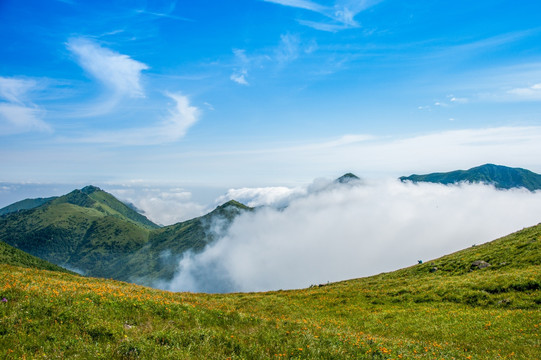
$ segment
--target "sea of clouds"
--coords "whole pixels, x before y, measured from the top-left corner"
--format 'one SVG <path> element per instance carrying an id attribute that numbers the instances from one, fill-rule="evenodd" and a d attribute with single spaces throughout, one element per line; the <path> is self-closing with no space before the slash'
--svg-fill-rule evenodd
<path id="1" fill-rule="evenodd" d="M 474 184 L 446 185 L 425 183 L 415 184 L 393 180 L 344 184 L 319 180 L 303 189 L 265 188 L 229 190 L 220 200 L 242 195 L 237 198 L 252 206 L 260 206 L 254 211 L 245 213 L 237 217 L 229 228 L 201 253 L 187 253 L 180 260 L 178 272 L 172 282 L 159 286 L 173 291 L 214 292 L 258 291 L 307 287 L 311 285 L 372 275 L 416 264 L 418 260 L 426 261 L 473 245 L 482 243 L 541 222 L 541 191 L 533 193 L 523 189 L 499 190 L 490 185 Z"/>

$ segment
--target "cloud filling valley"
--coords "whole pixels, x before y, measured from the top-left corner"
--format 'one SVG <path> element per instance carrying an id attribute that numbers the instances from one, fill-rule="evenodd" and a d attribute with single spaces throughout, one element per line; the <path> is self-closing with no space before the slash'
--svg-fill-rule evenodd
<path id="1" fill-rule="evenodd" d="M 272 197 L 272 189 L 252 190 L 253 204 L 264 205 L 262 199 L 281 206 L 264 206 L 238 216 L 227 230 L 201 253 L 185 253 L 180 262 L 179 271 L 171 282 L 161 287 L 174 291 L 213 292 L 259 291 L 307 287 L 311 285 L 367 276 L 389 271 L 416 264 L 418 260 L 427 261 L 458 250 L 486 242 L 538 223 L 541 217 L 541 191 L 533 193 L 523 189 L 497 190 L 492 186 L 479 184 L 464 184 L 448 186 L 428 183 L 413 184 L 396 180 L 350 184 L 338 184 L 329 182 L 323 187 L 320 180 L 303 190 L 286 191 L 276 187 L 277 195 Z M 235 193 L 242 194 L 247 202 L 250 191 L 244 189 Z M 287 207 L 283 207 L 289 193 L 290 197 Z"/>

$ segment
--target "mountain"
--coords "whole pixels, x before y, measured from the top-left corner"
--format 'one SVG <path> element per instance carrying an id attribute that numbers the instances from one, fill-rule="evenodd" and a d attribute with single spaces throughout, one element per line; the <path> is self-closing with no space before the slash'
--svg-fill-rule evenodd
<path id="1" fill-rule="evenodd" d="M 491 164 L 486 164 L 481 166 L 475 167 L 468 170 L 458 170 L 450 172 L 440 173 L 434 173 L 422 175 L 413 175 L 400 177 L 400 181 L 424 182 L 428 182 L 446 184 L 452 184 L 461 182 L 480 183 L 493 184 L 496 188 L 503 189 L 518 188 L 522 187 L 532 191 L 541 189 L 541 175 L 535 173 L 525 169 L 519 168 L 512 168 L 504 166 Z"/>
<path id="2" fill-rule="evenodd" d="M 32 255 L 89 276 L 110 278 L 150 285 L 158 281 L 166 281 L 172 278 L 177 269 L 179 259 L 185 251 L 200 251 L 217 236 L 214 230 L 224 230 L 239 213 L 250 209 L 234 200 L 218 207 L 212 212 L 204 216 L 169 226 L 160 227 L 117 199 L 113 196 L 94 186 L 87 186 L 51 200 L 33 208 L 10 213 L 0 217 L 0 240 Z"/>
<path id="3" fill-rule="evenodd" d="M 56 265 L 29 254 L 5 243 L 0 240 L 0 264 L 5 264 L 15 266 L 60 272 L 75 274 L 75 273 Z"/>
<path id="4" fill-rule="evenodd" d="M 75 190 L 68 194 L 52 200 L 52 204 L 60 204 L 67 203 L 89 208 L 93 208 L 107 215 L 113 216 L 123 220 L 126 220 L 147 229 L 156 229 L 160 227 L 159 225 L 155 224 L 129 206 L 118 200 L 112 195 L 94 186 L 87 186 L 79 190 Z"/>
<path id="5" fill-rule="evenodd" d="M 178 269 L 178 264 L 182 256 L 186 251 L 199 252 L 203 250 L 207 244 L 211 243 L 224 233 L 235 217 L 243 212 L 253 210 L 233 199 L 219 206 L 211 212 L 203 216 L 157 229 L 150 232 L 147 242 L 130 256 L 129 260 L 118 270 L 119 274 L 123 274 L 123 279 L 141 284 L 154 285 L 158 282 L 171 280 Z"/>
<path id="6" fill-rule="evenodd" d="M 350 183 L 351 182 L 356 182 L 361 180 L 360 178 L 352 173 L 347 173 L 343 175 L 335 180 L 335 183 L 346 184 Z"/>
<path id="7" fill-rule="evenodd" d="M 539 272 L 541 261 L 541 224 L 496 240 L 397 271 L 363 278 L 313 286 L 305 289 L 259 293 L 209 294 L 173 293 L 121 282 L 6 265 L 0 266 L 0 355 L 7 359 L 38 358 L 171 359 L 409 359 L 539 359 L 539 328 L 541 324 L 541 278 Z"/>
<path id="8" fill-rule="evenodd" d="M 51 197 L 47 198 L 42 198 L 28 199 L 22 200 L 12 204 L 0 209 L 0 216 L 14 212 L 31 209 L 40 206 L 57 198 L 58 197 Z"/>

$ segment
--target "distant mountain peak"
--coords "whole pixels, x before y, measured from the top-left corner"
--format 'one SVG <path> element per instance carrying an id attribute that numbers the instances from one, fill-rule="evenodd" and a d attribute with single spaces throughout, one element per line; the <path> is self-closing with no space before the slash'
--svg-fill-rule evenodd
<path id="1" fill-rule="evenodd" d="M 101 191 L 102 190 L 98 187 L 91 185 L 89 185 L 82 188 L 81 191 L 82 192 L 88 195 L 93 193 L 97 191 Z"/>
<path id="2" fill-rule="evenodd" d="M 246 210 L 251 209 L 251 208 L 233 199 L 226 202 L 219 206 L 217 207 L 220 208 L 224 208 L 232 206 L 238 208 L 244 209 Z"/>
<path id="3" fill-rule="evenodd" d="M 231 220 L 235 217 L 241 213 L 245 211 L 250 211 L 254 209 L 241 203 L 235 200 L 230 200 L 218 206 L 211 212 L 202 217 L 215 217 L 213 216 L 223 217 Z"/>
<path id="4" fill-rule="evenodd" d="M 401 181 L 441 183 L 442 184 L 451 184 L 463 182 L 491 184 L 500 189 L 523 188 L 533 191 L 541 189 L 541 175 L 535 173 L 525 169 L 519 168 L 513 168 L 501 165 L 489 164 L 485 164 L 466 170 L 458 170 L 442 173 L 433 173 L 421 175 L 414 175 L 399 177 Z"/>
<path id="5" fill-rule="evenodd" d="M 335 180 L 335 182 L 343 184 L 349 183 L 352 181 L 359 181 L 360 179 L 359 177 L 352 173 L 347 173 Z"/>

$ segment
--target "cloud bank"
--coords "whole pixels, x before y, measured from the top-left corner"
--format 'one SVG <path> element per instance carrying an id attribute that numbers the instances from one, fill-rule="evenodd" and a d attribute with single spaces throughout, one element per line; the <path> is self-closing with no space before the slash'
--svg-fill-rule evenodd
<path id="1" fill-rule="evenodd" d="M 268 207 L 239 216 L 224 235 L 200 254 L 187 254 L 180 262 L 180 271 L 166 289 L 177 291 L 215 292 L 248 291 L 300 288 L 315 284 L 367 276 L 415 264 L 419 259 L 428 260 L 458 250 L 488 241 L 539 222 L 541 218 L 541 192 L 532 193 L 522 189 L 499 191 L 488 185 L 445 186 L 437 184 L 410 184 L 394 180 L 354 186 L 331 186 L 321 191 L 309 192 L 306 196 L 294 198 L 287 208 L 280 210 Z"/>

